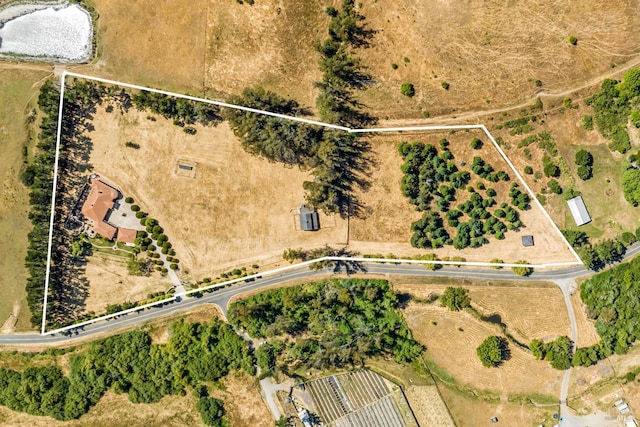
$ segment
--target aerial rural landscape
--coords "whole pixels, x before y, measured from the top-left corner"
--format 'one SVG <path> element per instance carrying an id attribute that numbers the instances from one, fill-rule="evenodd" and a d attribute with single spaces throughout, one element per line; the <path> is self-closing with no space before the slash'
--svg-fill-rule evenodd
<path id="1" fill-rule="evenodd" d="M 366 0 L 204 0 L 182 1 L 67 0 L 0 0 L 0 425 L 17 426 L 491 426 L 639 426 L 640 413 L 640 30 L 639 1 L 543 0 L 538 2 Z"/>

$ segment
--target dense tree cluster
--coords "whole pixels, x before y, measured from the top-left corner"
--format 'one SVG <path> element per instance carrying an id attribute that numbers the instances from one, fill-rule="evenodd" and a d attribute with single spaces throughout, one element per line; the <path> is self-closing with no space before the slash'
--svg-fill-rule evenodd
<path id="1" fill-rule="evenodd" d="M 471 193 L 469 199 L 457 205 L 455 209 L 450 206 L 456 199 L 458 190 L 464 189 L 472 178 L 469 171 L 459 170 L 453 161 L 454 156 L 448 148 L 449 142 L 443 138 L 439 144 L 442 151 L 440 154 L 435 146 L 418 142 L 401 142 L 398 148 L 404 162 L 401 169 L 404 174 L 401 183 L 401 191 L 418 210 L 424 212 L 423 217 L 411 225 L 411 245 L 420 248 L 436 248 L 445 245 L 453 245 L 457 250 L 469 247 L 478 247 L 488 242 L 484 235 L 492 235 L 501 240 L 507 230 L 519 228 L 522 224 L 516 211 L 505 203 L 491 213 L 488 209 L 496 205 L 495 197 L 497 193 L 494 188 L 488 187 L 481 181 L 476 184 L 476 189 L 486 192 L 486 199 L 473 187 L 468 188 Z M 475 157 L 470 169 L 477 175 L 489 182 L 508 181 L 510 176 L 504 171 L 496 171 L 480 157 Z M 528 195 L 520 192 L 515 183 L 512 189 L 512 203 L 522 209 L 527 208 L 529 201 Z"/>
<path id="2" fill-rule="evenodd" d="M 284 119 L 238 110 L 227 110 L 224 114 L 234 132 L 241 140 L 244 148 L 249 152 L 277 162 L 311 171 L 315 179 L 304 182 L 305 198 L 308 204 L 329 213 L 338 213 L 343 216 L 357 214 L 360 206 L 352 191 L 357 187 L 366 189 L 368 185 L 366 174 L 370 161 L 368 154 L 369 146 L 364 137 L 340 130 L 321 128 Z M 323 76 L 323 80 L 315 85 L 321 90 L 316 102 L 321 119 L 326 122 L 351 127 L 359 128 L 375 122 L 374 118 L 360 111 L 360 104 L 355 100 L 353 92 L 364 88 L 370 79 L 363 72 L 358 60 L 352 53 L 353 48 L 366 45 L 371 32 L 365 29 L 361 23 L 364 18 L 358 14 L 353 0 L 344 0 L 341 12 L 332 7 L 325 9 L 331 19 L 329 27 L 329 38 L 315 47 L 321 57 L 319 63 Z M 261 88 L 244 89 L 242 96 L 228 99 L 231 103 L 282 114 L 297 116 L 309 113 L 294 101 L 288 100 Z"/>
<path id="3" fill-rule="evenodd" d="M 585 232 L 577 230 L 563 230 L 562 233 L 568 241 L 576 250 L 586 267 L 595 270 L 603 269 L 606 265 L 621 261 L 626 251 L 626 247 L 630 245 L 636 241 L 636 237 L 631 232 L 623 233 L 618 239 L 605 239 L 595 244 L 592 244 Z"/>
<path id="4" fill-rule="evenodd" d="M 112 389 L 118 393 L 127 393 L 130 401 L 134 403 L 152 403 L 169 394 L 182 395 L 188 387 L 196 389 L 199 384 L 218 380 L 232 371 L 242 369 L 251 375 L 255 374 L 255 359 L 247 343 L 233 331 L 230 326 L 215 319 L 205 324 L 178 322 L 171 325 L 171 336 L 167 344 L 152 344 L 148 333 L 140 331 L 130 332 L 91 343 L 86 350 L 71 357 L 69 376 L 64 376 L 58 367 L 31 367 L 21 372 L 0 368 L 0 403 L 14 410 L 37 415 L 47 415 L 60 420 L 76 419 L 87 412 L 101 397 L 107 389 Z M 210 414 L 213 419 L 220 419 L 221 408 L 206 400 L 207 408 L 199 409 L 205 421 L 205 413 Z"/>
<path id="5" fill-rule="evenodd" d="M 603 136 L 611 141 L 609 146 L 611 150 L 624 153 L 631 148 L 630 140 L 626 127 L 632 112 L 632 108 L 637 106 L 640 93 L 640 87 L 638 84 L 638 75 L 640 75 L 640 70 L 636 69 L 631 69 L 626 72 L 622 82 L 611 79 L 605 79 L 602 84 L 600 92 L 587 99 L 586 103 L 594 108 L 594 120 L 599 131 Z"/>
<path id="6" fill-rule="evenodd" d="M 529 348 L 536 359 L 550 361 L 551 366 L 556 369 L 563 370 L 569 369 L 572 366 L 573 348 L 571 340 L 565 336 L 560 336 L 556 340 L 546 343 L 541 340 L 535 339 L 530 343 Z"/>
<path id="7" fill-rule="evenodd" d="M 28 234 L 29 244 L 26 259 L 26 265 L 29 272 L 26 288 L 27 300 L 31 313 L 31 323 L 35 325 L 40 324 L 41 320 L 44 294 L 48 241 L 48 234 L 53 181 L 53 173 L 58 115 L 59 93 L 51 81 L 47 81 L 41 88 L 38 101 L 38 105 L 43 114 L 40 129 L 37 154 L 21 175 L 21 181 L 30 188 L 30 199 L 31 209 L 29 216 L 34 229 Z M 51 255 L 57 256 L 57 252 Z"/>
<path id="8" fill-rule="evenodd" d="M 140 91 L 132 95 L 131 99 L 133 104 L 138 111 L 149 111 L 162 116 L 166 119 L 173 119 L 175 125 L 182 127 L 197 123 L 207 126 L 214 126 L 221 122 L 220 108 L 214 105 L 202 102 L 198 102 L 186 99 L 149 91 Z"/>
<path id="9" fill-rule="evenodd" d="M 274 357 L 283 364 L 301 364 L 318 368 L 337 367 L 361 364 L 366 357 L 378 355 L 392 355 L 397 362 L 413 361 L 422 352 L 422 346 L 413 339 L 410 331 L 398 309 L 398 301 L 389 283 L 383 280 L 334 279 L 260 293 L 232 304 L 229 310 L 229 319 L 235 326 L 243 328 L 253 337 L 267 337 L 273 346 L 260 355 L 261 364 L 272 369 Z M 287 334 L 293 339 L 284 344 L 274 338 Z"/>
<path id="10" fill-rule="evenodd" d="M 622 184 L 623 188 L 624 196 L 627 201 L 634 206 L 640 205 L 640 169 L 635 168 L 631 167 L 624 172 L 622 180 Z"/>
<path id="11" fill-rule="evenodd" d="M 595 326 L 601 340 L 594 354 L 606 357 L 614 352 L 618 354 L 625 353 L 640 335 L 640 291 L 637 286 L 640 281 L 640 257 L 630 262 L 623 263 L 616 267 L 593 276 L 582 284 L 580 295 L 587 308 L 587 316 L 595 321 Z"/>

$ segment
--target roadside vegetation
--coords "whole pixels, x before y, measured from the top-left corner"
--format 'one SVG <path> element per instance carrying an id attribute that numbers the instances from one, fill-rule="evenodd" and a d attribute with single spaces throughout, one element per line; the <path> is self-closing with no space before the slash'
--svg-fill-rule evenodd
<path id="1" fill-rule="evenodd" d="M 132 403 L 156 403 L 165 395 L 184 395 L 189 389 L 200 399 L 197 407 L 205 423 L 221 423 L 224 416 L 223 403 L 209 397 L 208 386 L 232 372 L 242 370 L 251 375 L 255 374 L 255 360 L 247 342 L 237 335 L 229 325 L 215 319 L 207 323 L 194 323 L 178 322 L 171 324 L 171 335 L 167 344 L 152 344 L 148 332 L 136 331 L 125 333 L 89 344 L 86 349 L 71 356 L 69 373 L 65 375 L 58 366 L 31 366 L 20 372 L 0 367 L 0 403 L 10 409 L 35 415 L 47 415 L 59 420 L 77 419 L 97 403 L 105 392 L 110 389 L 118 393 L 126 393 Z"/>
<path id="2" fill-rule="evenodd" d="M 301 366 L 320 369 L 363 366 L 365 359 L 374 356 L 388 356 L 400 363 L 412 362 L 421 354 L 423 347 L 413 339 L 411 333 L 398 309 L 398 300 L 389 283 L 383 280 L 351 279 L 345 280 L 335 279 L 264 292 L 231 304 L 228 314 L 231 324 L 244 330 L 253 338 L 267 338 L 267 344 L 263 344 L 257 355 L 261 368 L 271 371 L 278 370 L 288 373 Z"/>
<path id="3" fill-rule="evenodd" d="M 577 349 L 572 363 L 577 366 L 589 366 L 613 354 L 625 354 L 636 341 L 640 335 L 640 313 L 638 305 L 640 300 L 637 293 L 637 285 L 640 281 L 640 257 L 629 262 L 623 263 L 611 269 L 596 275 L 581 284 L 580 295 L 586 306 L 587 317 L 594 320 L 596 330 L 601 339 L 599 343 L 589 347 Z"/>

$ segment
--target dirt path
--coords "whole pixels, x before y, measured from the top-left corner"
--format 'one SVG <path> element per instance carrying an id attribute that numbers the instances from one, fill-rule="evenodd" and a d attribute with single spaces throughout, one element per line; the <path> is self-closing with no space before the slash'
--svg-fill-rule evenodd
<path id="1" fill-rule="evenodd" d="M 463 122 L 471 122 L 480 123 L 480 118 L 504 112 L 518 110 L 530 106 L 537 98 L 555 98 L 564 97 L 579 91 L 598 84 L 603 80 L 624 72 L 640 64 L 640 56 L 639 56 L 619 67 L 613 68 L 607 72 L 591 78 L 581 83 L 577 86 L 572 87 L 560 92 L 546 92 L 542 88 L 533 98 L 515 105 L 496 109 L 476 111 L 470 111 L 450 117 L 435 116 L 428 119 L 406 119 L 388 120 L 380 121 L 385 124 L 380 127 L 397 127 L 406 126 L 418 121 L 424 125 L 432 124 L 437 125 L 444 125 Z"/>

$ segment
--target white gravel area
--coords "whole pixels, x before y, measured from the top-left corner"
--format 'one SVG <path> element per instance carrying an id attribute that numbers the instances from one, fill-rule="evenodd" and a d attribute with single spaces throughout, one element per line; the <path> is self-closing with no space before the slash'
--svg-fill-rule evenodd
<path id="1" fill-rule="evenodd" d="M 59 60 L 66 62 L 82 62 L 90 58 L 92 43 L 92 24 L 90 15 L 83 9 L 76 5 L 67 5 L 63 7 L 49 7 L 24 14 L 6 22 L 0 29 L 0 54 L 18 59 L 22 56 L 41 59 Z M 12 7 L 2 12 L 10 14 Z M 15 8 L 26 8 L 23 4 Z"/>

